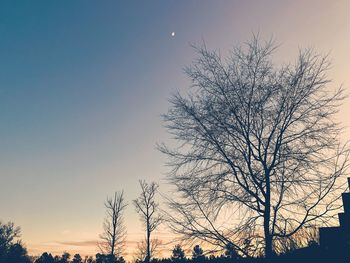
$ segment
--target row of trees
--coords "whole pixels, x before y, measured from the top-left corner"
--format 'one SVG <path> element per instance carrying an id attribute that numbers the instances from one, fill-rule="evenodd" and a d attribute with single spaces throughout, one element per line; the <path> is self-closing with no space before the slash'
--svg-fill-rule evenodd
<path id="1" fill-rule="evenodd" d="M 138 253 L 137 257 L 144 262 L 149 262 L 151 258 L 154 254 L 159 244 L 158 239 L 152 239 L 152 234 L 161 223 L 163 219 L 158 210 L 157 209 L 159 205 L 156 201 L 156 193 L 158 188 L 157 184 L 153 182 L 149 183 L 143 180 L 139 181 L 141 192 L 139 197 L 133 201 L 136 211 L 139 215 L 145 229 L 146 234 L 144 240 L 137 245 Z M 124 196 L 124 191 L 120 192 L 115 192 L 114 197 L 110 198 L 108 197 L 105 203 L 106 213 L 106 217 L 103 226 L 104 231 L 100 236 L 102 241 L 98 244 L 103 253 L 121 261 L 122 253 L 125 246 L 126 230 L 124 223 L 124 211 L 127 206 Z"/>
<path id="2" fill-rule="evenodd" d="M 33 262 L 38 263 L 110 263 L 126 263 L 122 256 L 116 257 L 116 252 L 122 253 L 121 247 L 117 245 L 120 241 L 117 236 L 107 241 L 115 244 L 115 248 L 110 247 L 111 250 L 107 250 L 106 254 L 97 253 L 95 257 L 87 256 L 83 259 L 79 254 L 75 254 L 72 258 L 69 253 L 65 252 L 61 256 L 55 255 L 45 252 L 39 257 L 35 259 L 28 256 L 27 251 L 19 239 L 20 237 L 20 228 L 14 226 L 14 223 L 10 222 L 6 224 L 0 222 L 0 263 L 29 263 Z M 171 260 L 181 260 L 185 259 L 185 252 L 180 245 L 176 245 L 172 251 Z M 192 255 L 192 259 L 197 259 L 204 258 L 203 250 L 198 244 L 193 248 Z M 145 194 L 152 192 L 157 188 L 155 184 L 148 185 L 141 181 L 141 184 L 146 192 Z M 152 254 L 148 255 L 145 251 L 145 256 L 136 260 L 143 262 L 150 261 Z M 140 198 L 134 202 L 138 202 L 138 208 L 143 210 L 144 206 L 140 204 Z M 122 195 L 115 195 L 117 196 L 116 200 L 119 200 Z M 153 217 L 147 221 L 154 222 Z M 107 249 L 107 246 L 103 246 L 103 249 Z M 110 203 L 109 198 L 106 204 Z M 115 255 L 111 252 L 112 248 Z M 119 204 L 123 204 L 123 202 L 119 202 Z M 155 196 L 152 194 L 148 196 Z M 153 202 L 146 202 L 149 204 Z M 153 211 L 148 214 L 154 213 Z"/>
<path id="3" fill-rule="evenodd" d="M 53 256 L 52 254 L 45 252 L 40 257 L 35 260 L 35 263 L 125 263 L 125 260 L 121 257 L 117 260 L 110 255 L 102 254 L 98 253 L 95 257 L 87 256 L 83 259 L 79 254 L 75 254 L 71 259 L 71 255 L 68 253 L 63 253 L 62 256 Z M 151 261 L 156 262 L 165 261 L 169 260 L 174 261 L 182 261 L 186 259 L 185 252 L 183 248 L 179 245 L 175 245 L 171 252 L 172 252 L 170 258 L 161 260 L 157 259 L 154 259 Z M 198 245 L 195 245 L 192 251 L 192 259 L 196 261 L 203 260 L 206 258 L 204 255 L 203 249 Z M 138 262 L 145 262 L 140 260 L 135 261 Z M 16 261 L 16 263 L 21 263 L 21 261 Z"/>
<path id="4" fill-rule="evenodd" d="M 122 256 L 125 245 L 126 233 L 126 229 L 124 223 L 124 212 L 127 205 L 124 196 L 124 191 L 115 193 L 113 197 L 107 197 L 105 204 L 106 212 L 106 216 L 103 225 L 103 232 L 100 236 L 101 241 L 98 245 L 102 253 L 97 253 L 94 261 L 92 257 L 85 258 L 84 262 L 97 262 L 106 263 L 125 262 Z M 157 210 L 158 204 L 155 197 L 158 188 L 157 184 L 153 182 L 149 184 L 142 180 L 139 182 L 141 189 L 141 193 L 139 197 L 133 201 L 136 210 L 144 226 L 146 233 L 145 240 L 139 243 L 137 249 L 138 249 L 137 258 L 145 262 L 149 262 L 151 258 L 154 254 L 159 244 L 158 239 L 152 239 L 151 235 L 162 222 L 162 218 Z M 18 239 L 20 235 L 20 227 L 15 227 L 13 223 L 3 224 L 0 221 L 0 263 L 5 262 L 24 263 L 31 262 L 26 250 Z M 71 262 L 69 253 L 64 253 L 61 257 L 55 256 L 45 252 L 34 262 L 39 263 L 68 263 L 66 262 L 78 263 L 84 261 L 79 254 L 75 254 Z"/>
<path id="5" fill-rule="evenodd" d="M 39 257 L 29 257 L 25 248 L 19 239 L 20 235 L 20 227 L 15 227 L 13 223 L 10 222 L 6 224 L 0 223 L 0 256 L 0 263 L 68 263 L 126 263 L 123 257 L 116 258 L 116 257 L 109 253 L 98 253 L 94 256 L 96 257 L 88 256 L 83 257 L 78 254 L 72 256 L 66 252 L 60 256 L 51 254 L 46 252 Z M 223 263 L 234 260 L 239 260 L 243 258 L 233 249 L 227 249 L 221 256 L 220 253 L 215 256 L 211 251 L 204 252 L 200 245 L 195 245 L 192 249 L 190 258 L 186 257 L 185 251 L 181 245 L 175 245 L 171 252 L 171 257 L 159 259 L 155 257 L 149 259 L 147 255 L 142 258 L 138 257 L 135 261 L 137 263 L 145 262 L 145 260 L 151 261 L 154 263 L 188 262 L 198 263 L 207 261 Z"/>

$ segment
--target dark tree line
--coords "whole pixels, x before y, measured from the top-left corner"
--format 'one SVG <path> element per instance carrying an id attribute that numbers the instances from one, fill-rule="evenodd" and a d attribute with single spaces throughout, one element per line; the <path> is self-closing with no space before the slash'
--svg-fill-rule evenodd
<path id="1" fill-rule="evenodd" d="M 198 263 L 207 261 L 211 261 L 215 260 L 219 262 L 226 262 L 227 259 L 234 260 L 238 259 L 237 255 L 232 256 L 231 253 L 225 252 L 223 254 L 216 256 L 213 255 L 207 256 L 204 251 L 200 245 L 195 245 L 187 256 L 185 250 L 179 243 L 170 250 L 171 254 L 169 258 L 164 258 L 160 259 L 155 257 L 149 260 L 151 262 L 156 263 L 177 262 L 177 263 L 184 262 L 189 262 Z M 125 261 L 122 257 L 117 260 L 109 255 L 97 253 L 94 257 L 88 257 L 82 258 L 79 254 L 75 254 L 72 259 L 69 253 L 65 253 L 61 256 L 54 256 L 49 253 L 45 252 L 39 258 L 35 260 L 35 263 L 124 263 Z M 147 258 L 143 260 L 136 260 L 137 263 L 146 262 Z"/>
<path id="2" fill-rule="evenodd" d="M 45 252 L 38 258 L 33 262 L 36 263 L 125 263 L 125 260 L 122 258 L 117 259 L 111 255 L 110 254 L 104 255 L 106 254 L 97 253 L 94 257 L 90 256 L 82 257 L 78 254 L 75 254 L 71 259 L 71 255 L 69 253 L 65 253 L 61 256 L 53 256 L 52 254 Z"/>

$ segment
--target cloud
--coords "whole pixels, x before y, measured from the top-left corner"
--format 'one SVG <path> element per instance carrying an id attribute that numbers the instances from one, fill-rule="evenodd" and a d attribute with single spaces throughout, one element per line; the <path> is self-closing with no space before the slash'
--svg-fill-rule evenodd
<path id="1" fill-rule="evenodd" d="M 96 246 L 98 242 L 98 240 L 88 240 L 84 241 L 66 241 L 54 242 L 57 244 L 61 245 L 74 246 L 85 247 Z"/>
<path id="2" fill-rule="evenodd" d="M 50 244 L 57 245 L 71 246 L 86 247 L 97 246 L 99 240 L 86 240 L 84 241 L 57 241 Z M 136 246 L 139 241 L 133 241 L 129 240 L 131 241 L 126 241 L 126 246 Z"/>

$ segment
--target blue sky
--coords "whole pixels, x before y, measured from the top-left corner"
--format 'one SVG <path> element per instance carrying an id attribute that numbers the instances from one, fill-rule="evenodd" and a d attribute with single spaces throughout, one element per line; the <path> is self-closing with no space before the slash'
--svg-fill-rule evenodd
<path id="1" fill-rule="evenodd" d="M 190 43 L 200 43 L 204 38 L 209 48 L 225 51 L 234 45 L 246 41 L 254 31 L 266 38 L 274 36 L 282 45 L 277 54 L 280 61 L 293 59 L 300 47 L 314 46 L 322 52 L 330 52 L 333 59 L 333 68 L 330 74 L 336 85 L 342 84 L 349 86 L 348 71 L 350 67 L 350 23 L 348 18 L 349 2 L 345 1 L 225 1 L 194 0 L 172 1 L 168 0 L 150 1 L 0 1 L 0 201 L 1 220 L 12 220 L 23 228 L 23 239 L 34 254 L 48 249 L 83 251 L 81 247 L 62 246 L 63 242 L 96 240 L 100 231 L 104 214 L 103 202 L 107 195 L 124 188 L 128 201 L 137 197 L 139 179 L 155 180 L 161 183 L 161 189 L 166 192 L 164 158 L 154 147 L 158 141 L 168 141 L 168 136 L 162 126 L 160 115 L 166 111 L 168 106 L 167 99 L 175 89 L 185 90 L 189 84 L 182 71 L 183 66 L 190 64 L 194 57 Z M 130 240 L 136 241 L 143 232 L 131 204 L 127 212 Z M 347 115 L 350 111 L 348 100 L 338 118 L 346 125 L 350 124 Z"/>

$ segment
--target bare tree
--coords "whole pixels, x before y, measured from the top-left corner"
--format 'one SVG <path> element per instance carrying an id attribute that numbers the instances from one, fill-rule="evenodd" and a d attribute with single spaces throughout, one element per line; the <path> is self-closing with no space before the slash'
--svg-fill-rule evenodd
<path id="1" fill-rule="evenodd" d="M 162 220 L 161 216 L 157 212 L 158 204 L 155 199 L 155 195 L 158 188 L 157 184 L 153 182 L 149 184 L 144 181 L 145 180 L 140 180 L 139 182 L 141 189 L 141 193 L 139 197 L 133 201 L 137 212 L 140 214 L 141 219 L 144 224 L 146 231 L 146 256 L 144 260 L 147 262 L 149 262 L 151 258 L 154 251 L 152 251 L 151 236 L 152 232 L 159 226 Z"/>
<path id="2" fill-rule="evenodd" d="M 103 253 L 113 256 L 115 258 L 121 257 L 125 243 L 126 233 L 126 229 L 124 225 L 124 219 L 123 217 L 124 211 L 127 205 L 124 199 L 124 195 L 123 191 L 121 192 L 115 192 L 114 197 L 112 198 L 108 197 L 105 203 L 106 211 L 106 217 L 103 224 L 103 228 L 104 232 L 100 236 L 102 242 L 99 243 L 99 247 Z"/>
<path id="3" fill-rule="evenodd" d="M 273 63 L 272 56 L 276 48 L 272 41 L 264 42 L 255 37 L 243 47 L 234 48 L 225 60 L 216 52 L 208 51 L 205 45 L 196 49 L 199 58 L 185 71 L 192 82 L 192 90 L 184 96 L 178 92 L 170 99 L 171 107 L 164 117 L 165 125 L 169 132 L 180 144 L 175 149 L 160 144 L 159 149 L 169 157 L 169 164 L 172 168 L 169 175 L 170 180 L 176 187 L 180 197 L 169 203 L 172 210 L 169 214 L 172 230 L 189 238 L 200 239 L 222 248 L 232 247 L 242 254 L 249 254 L 243 246 L 248 240 L 256 255 L 262 248 L 266 257 L 270 257 L 274 252 L 274 241 L 289 238 L 303 228 L 324 224 L 337 213 L 341 205 L 338 201 L 343 184 L 343 177 L 348 169 L 349 149 L 346 144 L 341 143 L 339 137 L 342 129 L 336 121 L 335 114 L 345 97 L 343 87 L 332 91 L 328 86 L 327 70 L 331 67 L 327 56 L 322 56 L 311 50 L 301 50 L 295 63 L 280 66 Z"/>

